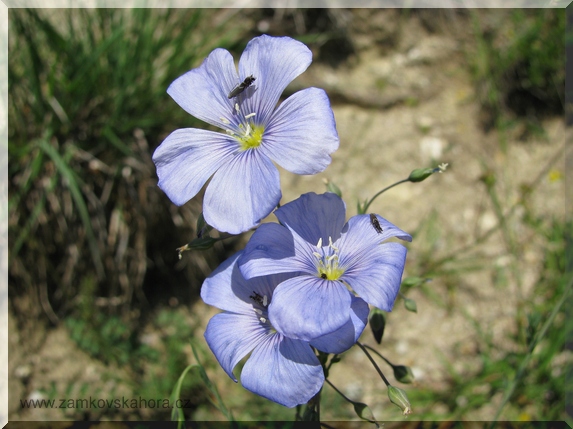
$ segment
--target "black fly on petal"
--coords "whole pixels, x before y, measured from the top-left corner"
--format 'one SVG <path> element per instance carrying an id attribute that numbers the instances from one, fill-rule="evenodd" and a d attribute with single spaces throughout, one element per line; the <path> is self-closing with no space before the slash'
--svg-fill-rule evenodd
<path id="1" fill-rule="evenodd" d="M 255 291 L 253 291 L 253 294 L 255 294 L 248 297 L 260 305 L 263 305 L 263 296 L 258 293 Z"/>
<path id="2" fill-rule="evenodd" d="M 249 75 L 251 76 L 246 77 L 243 82 L 242 82 L 232 89 L 228 95 L 228 99 L 234 98 L 240 94 L 251 85 L 256 79 L 253 75 Z"/>
<path id="3" fill-rule="evenodd" d="M 383 232 L 383 229 L 380 224 L 375 214 L 370 214 L 370 221 L 372 225 L 378 234 L 379 234 Z"/>

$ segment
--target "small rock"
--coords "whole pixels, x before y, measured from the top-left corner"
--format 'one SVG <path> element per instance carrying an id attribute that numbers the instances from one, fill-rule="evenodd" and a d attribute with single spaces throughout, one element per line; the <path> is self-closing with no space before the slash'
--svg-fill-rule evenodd
<path id="1" fill-rule="evenodd" d="M 423 159 L 438 160 L 442 157 L 443 150 L 446 145 L 446 141 L 440 138 L 428 136 L 424 136 L 420 142 L 420 151 Z"/>

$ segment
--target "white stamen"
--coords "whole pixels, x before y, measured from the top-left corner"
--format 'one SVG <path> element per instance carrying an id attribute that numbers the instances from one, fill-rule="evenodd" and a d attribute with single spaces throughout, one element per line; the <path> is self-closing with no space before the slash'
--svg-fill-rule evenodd
<path id="1" fill-rule="evenodd" d="M 221 122 L 227 125 L 230 124 L 230 121 L 223 117 L 220 117 Z"/>
<path id="2" fill-rule="evenodd" d="M 263 313 L 261 309 L 254 308 L 254 310 L 257 314 L 262 315 Z"/>
<path id="3" fill-rule="evenodd" d="M 239 104 L 237 103 L 235 103 L 235 109 L 237 112 L 238 114 L 240 111 Z"/>
<path id="4" fill-rule="evenodd" d="M 245 119 L 248 119 L 252 117 L 256 116 L 256 113 L 251 113 L 247 115 L 246 114 Z"/>
<path id="5" fill-rule="evenodd" d="M 334 278 L 339 278 L 344 270 L 339 268 L 339 249 L 335 246 L 331 237 L 328 237 L 329 244 L 322 249 L 322 239 L 319 239 L 317 247 L 321 252 L 312 252 L 317 259 L 317 274 L 320 278 L 331 280 Z"/>
<path id="6" fill-rule="evenodd" d="M 268 303 L 268 298 L 265 294 L 263 297 L 263 306 L 266 307 Z"/>
<path id="7" fill-rule="evenodd" d="M 334 245 L 332 241 L 332 239 L 329 235 L 329 246 L 336 251 L 340 250 L 335 246 Z"/>
<path id="8" fill-rule="evenodd" d="M 226 133 L 231 136 L 235 136 L 235 133 L 231 130 L 225 130 Z"/>
<path id="9" fill-rule="evenodd" d="M 263 317 L 262 316 L 259 320 L 263 323 L 266 323 L 266 319 Z"/>

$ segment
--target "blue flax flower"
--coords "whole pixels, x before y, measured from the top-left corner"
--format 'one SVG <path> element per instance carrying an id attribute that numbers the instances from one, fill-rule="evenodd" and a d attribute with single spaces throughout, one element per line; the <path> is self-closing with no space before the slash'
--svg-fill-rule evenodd
<path id="1" fill-rule="evenodd" d="M 369 304 L 390 312 L 400 287 L 406 256 L 406 247 L 396 242 L 381 243 L 392 236 L 411 242 L 411 236 L 376 214 L 377 223 L 368 215 L 353 216 L 345 225 L 345 203 L 334 193 L 321 194 L 307 193 L 296 200 L 283 206 L 275 212 L 280 224 L 272 223 L 260 225 L 249 241 L 239 262 L 240 269 L 245 278 L 282 273 L 299 273 L 283 281 L 275 289 L 272 302 L 269 306 L 269 314 L 277 331 L 288 337 L 308 341 L 337 330 L 347 322 L 352 302 L 348 287 Z"/>
<path id="2" fill-rule="evenodd" d="M 168 88 L 167 93 L 188 113 L 225 131 L 219 132 L 189 128 L 176 130 L 165 139 L 153 155 L 159 179 L 158 185 L 176 205 L 182 205 L 195 196 L 212 175 L 204 197 L 204 216 L 207 223 L 219 230 L 235 234 L 243 232 L 255 226 L 275 208 L 281 197 L 279 173 L 273 161 L 290 172 L 307 175 L 323 171 L 331 162 L 330 154 L 338 148 L 339 141 L 333 114 L 326 94 L 322 89 L 308 88 L 292 95 L 277 107 L 280 95 L 290 82 L 308 68 L 313 56 L 304 44 L 287 37 L 272 37 L 264 35 L 250 40 L 240 59 L 237 72 L 232 56 L 227 50 L 216 48 L 200 66 L 177 78 Z M 235 87 L 245 88 L 236 96 L 228 97 Z"/>
<path id="3" fill-rule="evenodd" d="M 237 363 L 248 354 L 251 353 L 242 370 L 241 381 L 245 388 L 261 396 L 288 407 L 292 407 L 308 402 L 320 389 L 324 381 L 323 370 L 310 345 L 329 353 L 340 353 L 354 344 L 362 332 L 366 324 L 368 313 L 368 305 L 358 298 L 354 298 L 350 319 L 337 331 L 324 336 L 311 343 L 286 337 L 275 330 L 268 313 L 268 307 L 272 302 L 275 285 L 297 274 L 281 274 L 245 280 L 240 272 L 236 263 L 242 252 L 239 252 L 219 266 L 205 281 L 202 287 L 201 296 L 206 303 L 226 311 L 214 316 L 208 324 L 205 334 L 206 341 L 227 374 L 236 382 L 233 370 Z"/>

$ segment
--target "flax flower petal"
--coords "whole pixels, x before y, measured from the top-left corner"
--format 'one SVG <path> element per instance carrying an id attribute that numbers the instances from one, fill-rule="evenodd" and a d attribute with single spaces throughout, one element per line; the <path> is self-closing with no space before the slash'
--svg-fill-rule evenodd
<path id="1" fill-rule="evenodd" d="M 347 251 L 352 255 L 348 259 L 353 262 L 347 269 L 341 279 L 348 283 L 357 294 L 368 303 L 384 311 L 391 311 L 400 287 L 401 279 L 403 273 L 407 249 L 399 243 L 390 242 L 368 248 L 345 249 L 345 255 Z M 341 258 L 341 263 L 347 260 Z"/>
<path id="2" fill-rule="evenodd" d="M 343 230 L 342 237 L 339 244 L 345 248 L 363 248 L 372 245 L 376 245 L 390 238 L 395 237 L 405 241 L 412 242 L 412 237 L 408 234 L 381 216 L 375 215 L 379 224 L 382 229 L 382 233 L 377 232 L 370 219 L 370 215 L 364 215 L 358 215 L 351 217 Z"/>
<path id="3" fill-rule="evenodd" d="M 312 61 L 312 54 L 306 45 L 288 37 L 274 37 L 263 35 L 251 40 L 247 45 L 239 61 L 239 75 L 243 78 L 252 75 L 257 79 L 253 85 L 255 90 L 249 92 L 250 96 L 242 100 L 242 111 L 257 112 L 257 119 L 263 124 L 267 123 L 275 108 L 280 96 L 288 84 L 307 69 Z"/>
<path id="4" fill-rule="evenodd" d="M 237 252 L 218 266 L 204 281 L 201 290 L 201 297 L 206 304 L 214 306 L 222 310 L 238 313 L 250 314 L 253 312 L 251 303 L 238 299 L 234 290 L 236 288 L 243 288 L 245 281 L 238 271 L 236 262 L 243 252 Z"/>
<path id="5" fill-rule="evenodd" d="M 221 366 L 232 380 L 238 381 L 232 372 L 237 363 L 256 347 L 267 339 L 268 331 L 260 325 L 259 321 L 252 311 L 252 315 L 232 313 L 225 312 L 216 315 L 212 317 L 207 326 L 205 333 L 205 338 L 210 348 L 213 352 Z"/>
<path id="6" fill-rule="evenodd" d="M 214 50 L 203 62 L 199 67 L 189 71 L 178 78 L 168 87 L 167 92 L 183 109 L 193 116 L 217 127 L 226 129 L 229 121 L 232 117 L 235 101 L 228 99 L 228 94 L 238 82 L 237 73 L 232 55 L 228 51 L 219 48 Z"/>
<path id="7" fill-rule="evenodd" d="M 213 177 L 205 193 L 204 204 L 204 216 L 207 223 L 218 230 L 234 234 L 238 234 L 255 226 L 275 208 L 281 197 L 279 172 L 269 159 L 252 150 L 240 152 L 226 165 L 221 167 Z"/>
<path id="8" fill-rule="evenodd" d="M 355 344 L 364 330 L 368 320 L 369 308 L 367 303 L 360 298 L 352 296 L 351 315 L 350 319 L 347 323 L 337 330 L 331 333 L 318 338 L 310 342 L 310 345 L 325 353 L 333 353 L 338 354 L 347 350 Z"/>
<path id="9" fill-rule="evenodd" d="M 350 317 L 351 296 L 345 286 L 341 282 L 330 281 L 307 275 L 302 275 L 287 280 L 279 284 L 275 289 L 272 301 L 269 307 L 269 316 L 275 329 L 282 334 L 290 338 L 311 341 L 315 339 L 338 329 L 346 323 Z"/>
<path id="10" fill-rule="evenodd" d="M 329 100 L 324 90 L 315 88 L 309 88 L 300 91 L 287 98 L 277 109 L 268 123 L 265 134 L 264 145 L 261 150 L 283 168 L 295 174 L 315 174 L 324 170 L 331 162 L 331 154 L 339 148 L 339 140 L 333 113 Z"/>
<path id="11" fill-rule="evenodd" d="M 241 375 L 241 382 L 245 388 L 257 394 L 287 407 L 291 407 L 308 402 L 320 389 L 324 382 L 324 373 L 318 360 L 308 343 L 286 338 L 277 333 L 255 349 L 244 366 Z"/>
<path id="12" fill-rule="evenodd" d="M 287 228 L 277 224 L 262 224 L 255 232 L 245 247 L 244 254 L 238 261 L 241 271 L 245 278 L 249 279 L 254 277 L 270 275 L 278 273 L 291 273 L 298 272 L 316 275 L 316 269 L 312 252 L 314 247 Z"/>
<path id="13" fill-rule="evenodd" d="M 209 178 L 225 163 L 232 159 L 234 154 L 237 150 L 237 145 L 235 141 L 224 134 L 198 129 L 180 129 L 171 133 L 156 150 L 153 155 L 153 160 L 156 166 L 159 179 L 158 185 L 167 195 L 173 203 L 180 206 L 184 204 L 196 195 Z"/>
<path id="14" fill-rule="evenodd" d="M 302 195 L 297 199 L 279 208 L 275 213 L 280 222 L 292 230 L 311 245 L 316 245 L 321 238 L 322 240 L 322 245 L 325 246 L 329 244 L 329 236 L 335 242 L 339 237 L 345 221 L 345 214 L 346 208 L 342 199 L 335 194 L 331 193 L 327 193 L 319 195 L 311 192 Z"/>

